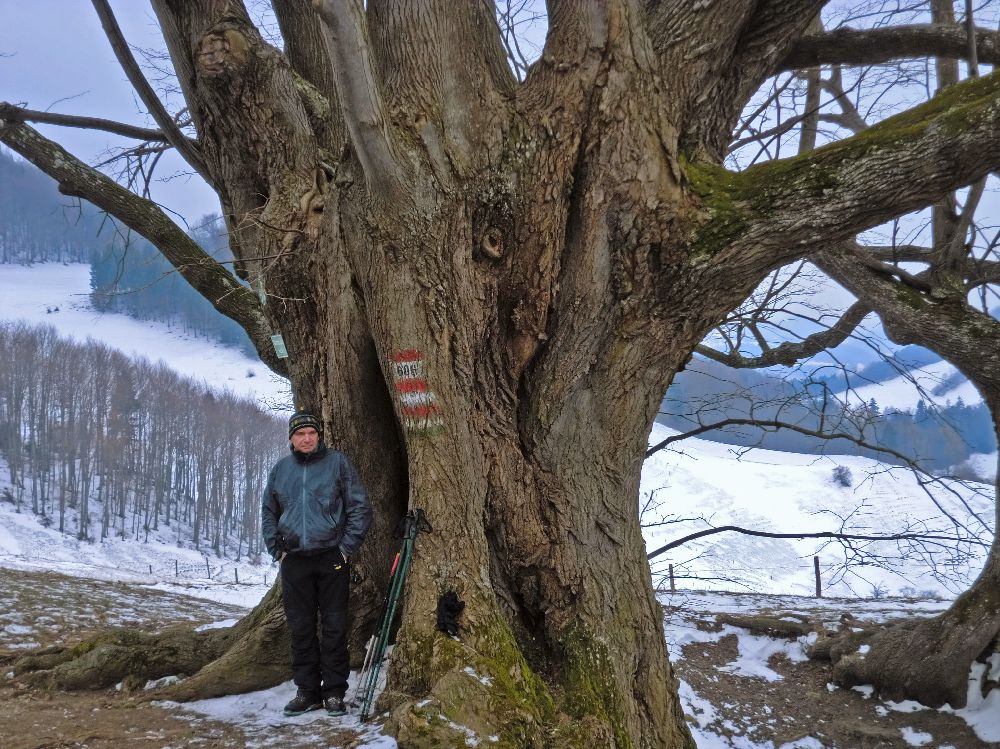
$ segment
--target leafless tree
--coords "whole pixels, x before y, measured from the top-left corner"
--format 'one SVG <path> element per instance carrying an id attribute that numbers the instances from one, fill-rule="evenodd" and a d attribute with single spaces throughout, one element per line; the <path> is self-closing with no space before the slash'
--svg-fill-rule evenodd
<path id="1" fill-rule="evenodd" d="M 118 55 L 163 136 L 220 195 L 240 280 L 201 251 L 162 212 L 40 135 L 16 106 L 0 110 L 0 141 L 153 242 L 219 310 L 244 326 L 265 362 L 291 378 L 298 403 L 321 412 L 328 433 L 356 462 L 378 505 L 376 527 L 360 561 L 357 643 L 371 629 L 392 552 L 391 530 L 407 506 L 422 506 L 434 523 L 415 559 L 382 707 L 393 709 L 392 731 L 404 737 L 425 729 L 440 746 L 461 740 L 447 722 L 426 726 L 426 709 L 502 737 L 510 745 L 682 746 L 690 743 L 671 677 L 636 511 L 641 456 L 663 392 L 699 342 L 775 268 L 825 247 L 836 258 L 854 256 L 842 242 L 979 179 L 1000 163 L 998 83 L 992 76 L 956 85 L 929 102 L 814 152 L 733 172 L 722 163 L 749 97 L 775 73 L 808 65 L 940 54 L 954 36 L 951 26 L 932 27 L 910 45 L 873 44 L 883 29 L 859 29 L 862 44 L 827 44 L 827 33 L 805 33 L 824 3 L 781 0 L 721 3 L 553 0 L 542 55 L 519 82 L 507 63 L 493 3 L 274 0 L 283 50 L 264 39 L 241 2 L 153 1 L 194 129 L 186 134 L 148 91 L 127 54 Z M 233 647 L 170 693 L 181 698 L 256 688 L 288 678 L 277 600 L 271 595 L 228 637 Z M 466 600 L 463 640 L 441 638 L 429 613 L 448 588 Z M 56 683 L 86 683 L 113 670 L 110 664 L 69 663 L 51 674 Z M 493 679 L 457 682 L 467 665 Z M 278 358 L 270 336 L 281 335 L 290 358 Z"/>

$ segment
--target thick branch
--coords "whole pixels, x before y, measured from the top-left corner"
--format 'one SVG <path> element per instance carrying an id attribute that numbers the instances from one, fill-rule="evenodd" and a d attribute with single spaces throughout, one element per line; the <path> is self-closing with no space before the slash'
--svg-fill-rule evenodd
<path id="1" fill-rule="evenodd" d="M 941 541 L 951 543 L 967 540 L 954 536 L 918 533 L 906 533 L 879 535 L 856 534 L 832 532 L 794 533 L 782 533 L 762 531 L 727 525 L 702 530 L 674 540 L 648 553 L 647 560 L 651 560 L 672 549 L 703 537 L 725 532 L 734 532 L 746 535 L 769 538 L 788 538 L 792 539 L 821 538 L 840 540 L 887 541 Z"/>
<path id="2" fill-rule="evenodd" d="M 1000 371 L 1000 322 L 970 306 L 963 298 L 937 302 L 933 295 L 923 294 L 888 276 L 874 271 L 858 260 L 858 255 L 846 248 L 836 251 L 818 252 L 811 258 L 816 265 L 860 300 L 869 304 L 876 310 L 890 336 L 900 342 L 915 343 L 935 351 L 957 367 L 967 377 L 980 388 L 991 385 Z"/>
<path id="3" fill-rule="evenodd" d="M 343 113 L 349 134 L 367 178 L 377 195 L 383 189 L 398 190 L 406 181 L 406 172 L 390 131 L 379 79 L 373 64 L 364 11 L 359 0 L 314 0 L 314 5 L 332 34 L 333 66 Z"/>
<path id="4" fill-rule="evenodd" d="M 859 65 L 872 65 L 905 58 L 945 57 L 964 60 L 969 58 L 968 30 L 961 24 L 943 26 L 927 24 L 860 30 L 845 28 L 819 34 L 807 34 L 800 38 L 780 64 L 779 70 L 794 70 L 830 64 Z M 976 29 L 976 49 L 979 62 L 996 65 L 1000 60 L 1000 32 L 984 29 Z"/>
<path id="5" fill-rule="evenodd" d="M 695 3 L 685 0 L 652 2 L 648 0 L 646 6 L 648 32 L 659 58 L 661 70 L 675 91 L 682 110 L 682 146 L 688 154 L 720 161 L 747 99 L 773 72 L 778 62 L 823 6 L 822 0 L 763 0 L 751 2 L 733 0 L 727 3 Z"/>
<path id="6" fill-rule="evenodd" d="M 271 369 L 280 374 L 284 374 L 284 363 L 274 355 L 270 340 L 271 330 L 256 295 L 237 281 L 224 267 L 206 253 L 153 202 L 139 197 L 96 170 L 86 165 L 57 144 L 45 138 L 29 126 L 22 123 L 0 120 L 0 141 L 30 161 L 58 182 L 61 192 L 88 200 L 149 240 L 193 287 L 209 300 L 217 310 L 242 326 L 254 343 L 262 359 Z"/>
<path id="7" fill-rule="evenodd" d="M 332 152 L 337 152 L 342 148 L 345 135 L 332 62 L 334 53 L 330 46 L 329 36 L 317 21 L 316 14 L 308 0 L 273 0 L 272 4 L 285 44 L 285 54 L 293 68 L 321 94 L 326 104 L 322 112 L 310 113 L 319 141 Z"/>
<path id="8" fill-rule="evenodd" d="M 731 367 L 738 368 L 758 368 L 778 365 L 791 366 L 798 361 L 815 355 L 829 348 L 835 347 L 848 338 L 871 310 L 867 305 L 856 301 L 840 318 L 835 324 L 826 330 L 815 333 L 800 341 L 794 342 L 786 342 L 762 352 L 759 356 L 751 357 L 743 356 L 736 352 L 724 353 L 703 344 L 696 347 L 696 352 Z"/>
<path id="9" fill-rule="evenodd" d="M 898 342 L 915 343 L 931 349 L 947 359 L 980 388 L 995 381 L 1000 365 L 1000 322 L 968 305 L 964 298 L 937 300 L 933 294 L 923 294 L 885 274 L 875 271 L 859 260 L 859 252 L 846 244 L 841 247 L 815 253 L 811 257 L 814 263 L 863 302 L 869 304 L 880 316 L 887 332 Z"/>
<path id="10" fill-rule="evenodd" d="M 141 127 L 101 118 L 60 114 L 21 108 L 9 103 L 3 102 L 0 106 L 0 119 L 11 121 L 33 122 L 86 129 L 101 130 L 126 137 L 144 141 L 168 141 L 163 132 L 159 130 Z"/>
<path id="11" fill-rule="evenodd" d="M 493 3 L 474 2 L 456 3 L 451 0 L 425 0 L 419 4 L 401 3 L 396 0 L 370 0 L 366 4 L 372 54 L 379 71 L 383 71 L 382 93 L 392 112 L 405 112 L 410 126 L 422 142 L 431 167 L 442 184 L 450 184 L 453 175 L 465 180 L 491 162 L 489 155 L 503 149 L 502 134 L 515 81 L 504 56 Z"/>
<path id="12" fill-rule="evenodd" d="M 196 143 L 185 136 L 162 104 L 143 74 L 129 48 L 107 0 L 92 0 L 106 35 L 124 72 L 166 139 L 210 186 L 214 183 Z"/>
<path id="13" fill-rule="evenodd" d="M 924 104 L 882 122 L 857 135 L 791 159 L 771 161 L 735 174 L 714 166 L 690 166 L 688 172 L 696 192 L 702 193 L 712 218 L 702 226 L 694 245 L 708 252 L 723 251 L 716 260 L 729 263 L 762 252 L 771 264 L 800 256 L 805 248 L 839 241 L 905 213 L 931 204 L 945 193 L 971 183 L 1000 166 L 1000 73 L 951 87 Z"/>

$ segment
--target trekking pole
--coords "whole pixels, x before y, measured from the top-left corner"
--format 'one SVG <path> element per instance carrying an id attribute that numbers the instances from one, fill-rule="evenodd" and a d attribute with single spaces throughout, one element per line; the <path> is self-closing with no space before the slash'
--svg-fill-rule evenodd
<path id="1" fill-rule="evenodd" d="M 353 702 L 356 706 L 358 703 L 358 698 L 362 690 L 362 686 L 371 666 L 373 654 L 378 632 L 380 628 L 379 625 L 366 643 L 366 651 L 361 670 L 359 674 Z M 389 582 L 389 589 L 393 585 L 398 567 L 401 551 L 397 551 L 395 555 L 390 569 Z M 380 625 L 388 608 L 389 598 L 389 590 L 387 590 L 382 602 L 381 611 L 378 621 Z"/>
<path id="2" fill-rule="evenodd" d="M 367 677 L 362 686 L 361 721 L 366 720 L 369 715 L 382 659 L 387 648 L 394 612 L 408 571 L 410 558 L 412 551 L 412 542 L 415 532 L 414 513 L 408 513 L 403 520 L 404 531 L 399 564 L 396 575 L 392 578 L 386 602 L 386 606 L 380 621 Z"/>
<path id="3" fill-rule="evenodd" d="M 392 581 L 386 609 L 383 615 L 366 680 L 362 686 L 362 701 L 360 717 L 363 722 L 369 717 L 378 677 L 387 647 L 392 625 L 412 559 L 416 536 L 420 531 L 431 532 L 432 528 L 425 518 L 422 510 L 417 509 L 408 512 L 404 519 L 404 534 L 398 570 Z"/>

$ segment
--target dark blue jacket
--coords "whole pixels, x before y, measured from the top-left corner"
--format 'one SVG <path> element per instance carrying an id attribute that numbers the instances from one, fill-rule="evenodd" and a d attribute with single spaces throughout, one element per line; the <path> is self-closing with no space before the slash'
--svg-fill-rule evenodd
<path id="1" fill-rule="evenodd" d="M 261 524 L 264 542 L 272 558 L 278 559 L 283 552 L 308 554 L 338 547 L 345 556 L 352 556 L 360 547 L 372 519 L 372 510 L 365 490 L 353 466 L 344 454 L 321 445 L 311 454 L 293 453 L 279 460 L 270 473 L 262 502 Z"/>

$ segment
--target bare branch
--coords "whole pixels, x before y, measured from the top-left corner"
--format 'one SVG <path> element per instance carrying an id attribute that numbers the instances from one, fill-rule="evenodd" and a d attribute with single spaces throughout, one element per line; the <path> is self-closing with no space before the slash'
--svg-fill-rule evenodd
<path id="1" fill-rule="evenodd" d="M 3 101 L 0 105 L 0 119 L 10 121 L 33 122 L 85 129 L 101 130 L 125 137 L 146 141 L 168 141 L 164 134 L 161 130 L 145 128 L 102 118 L 60 114 L 22 108 Z"/>
<path id="2" fill-rule="evenodd" d="M 215 185 L 203 159 L 198 145 L 182 133 L 155 93 L 143 74 L 129 48 L 107 0 L 91 0 L 99 17 L 105 33 L 123 70 L 166 139 L 211 187 Z"/>
<path id="3" fill-rule="evenodd" d="M 711 431 L 715 431 L 731 426 L 751 426 L 763 429 L 782 429 L 830 441 L 837 439 L 844 439 L 864 448 L 891 456 L 906 465 L 918 471 L 922 470 L 911 457 L 890 448 L 869 442 L 858 435 L 850 432 L 834 432 L 804 427 L 798 424 L 772 419 L 750 418 L 726 418 L 713 423 L 700 425 L 696 428 L 668 437 L 646 450 L 644 457 L 647 458 L 673 443 Z"/>
<path id="4" fill-rule="evenodd" d="M 828 330 L 815 333 L 800 341 L 783 343 L 775 347 L 766 347 L 759 356 L 751 357 L 743 356 L 736 352 L 724 353 L 701 343 L 696 349 L 697 353 L 734 368 L 758 368 L 778 365 L 791 366 L 801 359 L 813 356 L 828 348 L 832 348 L 845 341 L 872 310 L 866 305 L 856 301 Z"/>
<path id="5" fill-rule="evenodd" d="M 778 67 L 779 72 L 831 64 L 870 65 L 905 58 L 945 57 L 966 60 L 970 53 L 967 28 L 962 24 L 944 25 L 927 24 L 923 25 L 893 26 L 863 30 L 844 28 L 819 34 L 806 34 L 798 40 Z M 994 65 L 1000 62 L 1000 32 L 981 28 L 976 30 L 975 45 L 979 62 Z"/>
<path id="6" fill-rule="evenodd" d="M 192 286 L 210 301 L 217 310 L 242 326 L 255 345 L 261 358 L 271 369 L 280 374 L 284 374 L 284 363 L 276 357 L 270 343 L 271 328 L 256 295 L 203 250 L 152 201 L 139 197 L 95 169 L 86 165 L 57 144 L 49 140 L 24 123 L 0 120 L 0 141 L 34 164 L 58 182 L 61 192 L 88 200 L 149 240 L 171 263 Z"/>
<path id="7" fill-rule="evenodd" d="M 836 540 L 895 541 L 903 540 L 912 541 L 942 541 L 951 543 L 958 542 L 976 543 L 986 548 L 990 545 L 958 536 L 921 533 L 875 534 L 857 534 L 834 532 L 792 533 L 780 533 L 743 528 L 738 526 L 727 525 L 697 531 L 670 542 L 648 553 L 647 560 L 651 560 L 672 549 L 703 537 L 725 532 L 734 532 L 746 535 L 769 538 L 787 538 L 791 539 L 824 538 Z"/>

